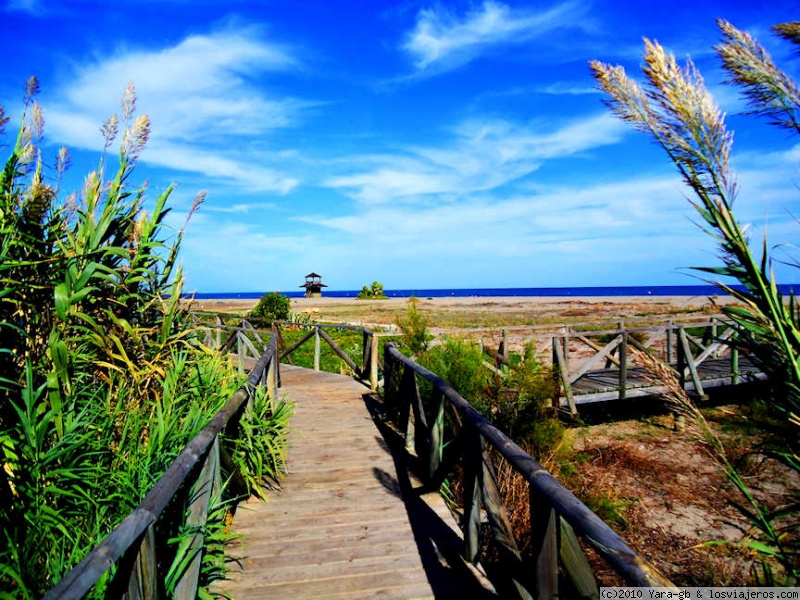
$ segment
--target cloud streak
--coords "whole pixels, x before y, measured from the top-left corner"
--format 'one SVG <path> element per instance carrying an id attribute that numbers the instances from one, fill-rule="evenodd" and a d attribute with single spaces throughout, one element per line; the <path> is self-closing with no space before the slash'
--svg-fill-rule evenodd
<path id="1" fill-rule="evenodd" d="M 264 166 L 266 162 L 251 148 L 239 152 L 237 146 L 246 147 L 246 140 L 261 141 L 276 129 L 296 126 L 318 103 L 297 98 L 269 96 L 261 82 L 265 74 L 282 74 L 296 72 L 302 66 L 287 48 L 263 40 L 257 27 L 219 30 L 205 35 L 193 35 L 170 47 L 159 49 L 124 51 L 81 68 L 67 86 L 55 93 L 62 101 L 49 105 L 47 117 L 49 134 L 73 147 L 99 151 L 103 143 L 98 127 L 118 103 L 118 98 L 130 80 L 136 85 L 139 105 L 145 107 L 153 125 L 153 136 L 141 160 L 154 165 L 204 175 L 256 191 L 272 191 L 284 195 L 298 184 L 295 178 Z"/>
<path id="2" fill-rule="evenodd" d="M 329 178 L 322 185 L 342 191 L 363 204 L 377 204 L 424 201 L 427 196 L 431 200 L 442 201 L 472 193 L 492 190 L 536 171 L 544 161 L 567 157 L 619 141 L 625 128 L 620 122 L 607 114 L 603 113 L 568 123 L 559 129 L 549 131 L 499 120 L 470 120 L 459 125 L 452 133 L 453 137 L 449 145 L 441 147 L 423 147 L 409 148 L 404 154 L 357 157 L 348 162 L 352 164 L 371 164 L 373 168 Z"/>
<path id="3" fill-rule="evenodd" d="M 582 12 L 577 2 L 564 2 L 542 11 L 512 9 L 508 5 L 490 0 L 486 0 L 481 7 L 459 17 L 442 7 L 420 10 L 415 26 L 407 36 L 402 47 L 413 59 L 415 68 L 419 71 L 445 71 L 464 66 L 489 50 L 500 46 L 521 44 L 559 29 L 575 27 L 580 23 L 576 13 Z"/>

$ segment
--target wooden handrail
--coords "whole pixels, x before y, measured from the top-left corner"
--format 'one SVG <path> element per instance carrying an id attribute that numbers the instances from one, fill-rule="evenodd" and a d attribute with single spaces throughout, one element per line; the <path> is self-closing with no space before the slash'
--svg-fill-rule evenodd
<path id="1" fill-rule="evenodd" d="M 465 480 L 465 491 L 463 524 L 465 531 L 465 558 L 475 561 L 480 545 L 478 541 L 479 502 L 481 497 L 496 540 L 512 561 L 519 554 L 513 541 L 508 542 L 509 532 L 502 503 L 483 449 L 485 443 L 503 456 L 510 466 L 528 482 L 532 499 L 531 518 L 535 555 L 533 569 L 517 568 L 512 570 L 523 574 L 536 572 L 534 598 L 550 594 L 554 579 L 558 527 L 548 515 L 551 511 L 569 526 L 560 526 L 561 536 L 569 536 L 570 529 L 584 538 L 614 569 L 628 584 L 638 586 L 672 587 L 671 583 L 644 559 L 629 548 L 625 541 L 521 448 L 493 425 L 443 379 L 400 353 L 391 343 L 384 348 L 385 382 L 385 397 L 388 406 L 395 408 L 400 416 L 399 430 L 406 433 L 406 446 L 430 454 L 419 458 L 434 470 L 451 465 L 446 461 L 439 461 L 434 455 L 441 455 L 443 449 L 434 445 L 443 443 L 436 430 L 441 431 L 443 411 L 433 406 L 437 416 L 433 424 L 425 416 L 415 379 L 419 376 L 432 384 L 435 397 L 439 397 L 451 407 L 460 430 L 449 445 L 451 452 L 456 441 L 460 442 Z M 429 471 L 422 475 L 429 481 L 441 481 L 443 474 Z M 585 573 L 587 567 L 582 563 L 568 566 L 567 571 Z M 409 422 L 411 413 L 415 416 L 414 423 Z M 514 581 L 517 588 L 521 585 L 520 581 Z"/>
<path id="2" fill-rule="evenodd" d="M 563 333 L 556 333 L 551 337 L 560 338 L 574 336 L 592 337 L 606 335 L 615 335 L 623 331 L 630 333 L 664 332 L 668 330 L 676 331 L 681 328 L 687 329 L 702 328 L 710 328 L 722 326 L 733 326 L 732 322 L 721 317 L 712 317 L 707 320 L 688 323 L 676 324 L 671 321 L 663 325 L 657 325 L 642 327 L 618 327 L 613 329 L 591 330 L 580 330 L 571 328 Z"/>
<path id="3" fill-rule="evenodd" d="M 731 349 L 733 359 L 733 346 L 730 340 L 735 336 L 736 326 L 733 322 L 715 316 L 704 321 L 687 324 L 676 324 L 672 321 L 660 326 L 626 328 L 622 323 L 617 329 L 578 332 L 570 329 L 552 336 L 552 363 L 571 413 L 576 414 L 573 385 L 595 369 L 605 359 L 605 371 L 614 364 L 619 371 L 618 398 L 625 399 L 631 383 L 627 374 L 631 364 L 626 352 L 628 344 L 639 351 L 652 352 L 654 347 L 658 348 L 664 362 L 676 370 L 685 388 L 690 380 L 696 394 L 703 395 L 703 389 L 698 369 L 708 358 L 719 358 L 722 349 Z M 595 354 L 581 358 L 575 369 L 571 368 L 570 354 L 575 352 L 570 346 L 572 340 L 593 350 Z M 695 337 L 689 334 L 687 330 L 704 329 L 703 335 Z M 595 339 L 602 336 L 615 338 L 610 342 L 606 343 Z M 634 334 L 649 334 L 646 340 L 640 342 Z M 735 358 L 732 365 L 734 376 L 738 377 Z M 673 362 L 677 354 L 677 364 Z"/>
<path id="4" fill-rule="evenodd" d="M 232 396 L 205 427 L 194 437 L 145 496 L 136 509 L 117 526 L 114 530 L 44 596 L 45 600 L 82 598 L 108 569 L 125 555 L 133 550 L 134 555 L 139 554 L 139 548 L 147 538 L 147 533 L 183 484 L 187 482 L 188 475 L 193 472 L 199 461 L 205 458 L 230 420 L 250 397 L 265 375 L 271 372 L 275 378 L 274 364 L 277 351 L 277 335 L 272 335 L 266 351 L 261 356 L 245 382 Z M 194 597 L 196 590 L 196 587 L 185 595 Z M 269 390 L 274 390 L 274 381 L 268 381 Z M 125 581 L 122 588 L 128 588 L 129 582 Z"/>
<path id="5" fill-rule="evenodd" d="M 309 329 L 307 333 L 289 347 L 280 350 L 280 360 L 290 360 L 292 353 L 312 339 L 314 344 L 314 370 L 320 370 L 320 341 L 324 340 L 330 347 L 353 372 L 360 381 L 368 383 L 371 389 L 376 390 L 379 383 L 379 364 L 378 341 L 375 332 L 364 327 L 340 324 L 318 323 L 298 323 L 287 321 L 273 321 L 273 329 L 279 332 L 281 325 Z M 255 351 L 253 344 L 245 336 L 254 335 L 260 340 L 260 335 L 270 335 L 273 331 L 254 328 L 248 321 L 239 318 L 240 325 L 204 325 L 210 330 L 225 331 L 230 332 L 226 342 L 228 350 L 238 343 L 238 348 L 242 351 L 240 361 L 244 360 L 244 351 L 248 349 L 252 355 Z M 358 365 L 326 332 L 326 329 L 358 332 L 362 333 L 362 364 Z M 281 335 L 279 334 L 280 343 L 283 344 Z"/>

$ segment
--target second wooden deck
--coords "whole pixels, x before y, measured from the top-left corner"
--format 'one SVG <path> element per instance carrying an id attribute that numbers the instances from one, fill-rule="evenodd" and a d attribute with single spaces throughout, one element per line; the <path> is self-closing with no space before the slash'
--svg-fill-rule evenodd
<path id="1" fill-rule="evenodd" d="M 402 465 L 398 468 L 370 414 L 368 388 L 347 377 L 281 365 L 282 392 L 295 404 L 295 413 L 290 423 L 287 478 L 267 503 L 252 499 L 237 509 L 232 529 L 241 536 L 233 554 L 244 558 L 220 590 L 234 598 L 458 598 L 493 597 L 445 559 L 456 556 L 462 541 L 449 512 L 437 493 L 421 496 L 411 489 Z"/>

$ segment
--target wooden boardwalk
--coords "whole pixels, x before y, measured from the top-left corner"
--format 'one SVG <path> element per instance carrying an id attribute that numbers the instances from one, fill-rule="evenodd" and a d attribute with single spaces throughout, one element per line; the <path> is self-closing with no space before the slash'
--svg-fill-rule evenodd
<path id="1" fill-rule="evenodd" d="M 219 590 L 235 599 L 266 598 L 475 598 L 496 597 L 475 583 L 468 570 L 455 559 L 463 540 L 438 493 L 421 495 L 412 489 L 401 464 L 399 470 L 380 432 L 371 418 L 369 390 L 349 377 L 281 365 L 282 394 L 295 403 L 295 413 L 290 423 L 287 477 L 267 503 L 252 499 L 237 508 L 232 530 L 241 536 L 231 555 L 244 558 Z"/>
<path id="2" fill-rule="evenodd" d="M 584 404 L 619 399 L 619 369 L 601 369 L 587 372 L 572 384 L 575 404 Z M 698 366 L 697 371 L 704 389 L 735 385 L 729 358 L 723 359 L 708 359 Z M 642 367 L 632 366 L 627 369 L 625 397 L 630 398 L 662 394 L 666 389 L 661 385 L 653 383 L 652 376 Z M 766 379 L 762 372 L 746 357 L 740 357 L 738 383 L 747 382 Z M 689 377 L 684 388 L 690 393 L 696 392 L 695 386 Z"/>

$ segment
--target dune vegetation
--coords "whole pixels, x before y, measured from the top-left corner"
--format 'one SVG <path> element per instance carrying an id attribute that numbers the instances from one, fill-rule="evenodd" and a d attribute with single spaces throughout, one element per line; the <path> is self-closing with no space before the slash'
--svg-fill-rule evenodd
<path id="1" fill-rule="evenodd" d="M 242 382 L 225 357 L 199 343 L 180 295 L 183 279 L 177 258 L 184 230 L 172 231 L 165 225 L 172 185 L 152 198 L 145 184 L 133 183 L 134 168 L 151 132 L 148 117 L 135 114 L 136 94 L 132 84 L 124 92 L 120 116 L 111 116 L 101 129 L 106 144 L 96 169 L 87 175 L 82 190 L 68 194 L 60 186 L 70 158 L 63 148 L 52 166 L 42 154 L 44 114 L 36 98 L 38 83 L 32 78 L 27 84 L 22 122 L 0 177 L 0 569 L 0 597 L 39 598 L 118 524 L 135 506 L 183 448 Z M 276 441 L 272 455 L 253 462 L 239 459 L 247 481 L 256 481 L 279 468 L 285 412 L 269 413 L 265 409 L 250 423 L 247 438 L 266 434 Z M 159 525 L 159 543 L 165 546 L 162 578 L 169 593 L 181 563 L 181 527 L 185 507 L 178 500 Z M 224 520 L 228 498 L 215 498 L 204 557 L 201 589 L 224 573 Z M 113 569 L 96 586 L 90 596 L 100 597 Z M 0 107 L 0 128 L 9 121 Z M 118 137 L 120 141 L 118 157 L 111 150 Z M 189 214 L 203 201 L 199 194 Z"/>

